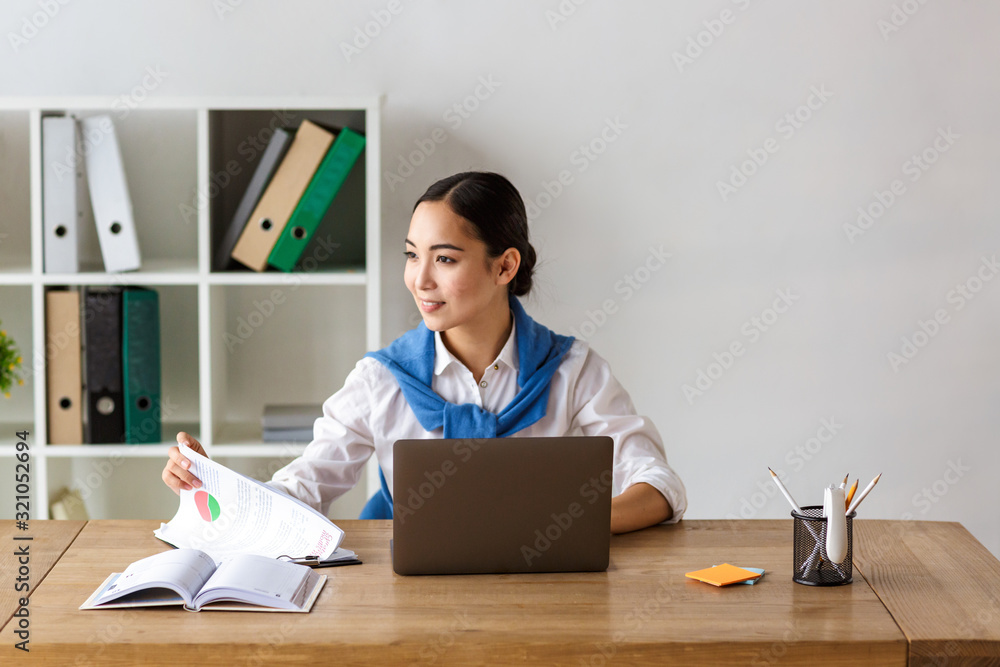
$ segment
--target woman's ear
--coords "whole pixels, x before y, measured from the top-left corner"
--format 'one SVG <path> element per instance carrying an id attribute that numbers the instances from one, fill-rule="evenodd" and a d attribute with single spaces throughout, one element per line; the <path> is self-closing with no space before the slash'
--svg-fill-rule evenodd
<path id="1" fill-rule="evenodd" d="M 496 281 L 498 285 L 507 285 L 512 281 L 517 274 L 521 261 L 521 257 L 519 251 L 515 248 L 509 248 L 494 261 Z"/>

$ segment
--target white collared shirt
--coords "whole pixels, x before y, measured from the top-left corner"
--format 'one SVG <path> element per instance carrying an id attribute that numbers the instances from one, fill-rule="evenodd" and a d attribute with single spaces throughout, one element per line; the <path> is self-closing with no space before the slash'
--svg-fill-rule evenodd
<path id="1" fill-rule="evenodd" d="M 422 427 L 406 401 L 395 377 L 377 359 L 363 357 L 346 379 L 343 387 L 323 403 L 323 415 L 314 423 L 314 437 L 301 456 L 276 472 L 269 484 L 326 513 L 331 502 L 355 486 L 369 457 L 375 453 L 392 493 L 393 443 L 400 439 L 443 438 L 443 428 L 428 432 Z M 581 340 L 575 340 L 552 378 L 546 413 L 538 422 L 512 435 L 516 437 L 563 436 L 567 435 L 612 436 L 614 444 L 613 496 L 639 482 L 645 482 L 662 492 L 674 511 L 667 523 L 679 522 L 687 506 L 684 484 L 667 463 L 661 438 L 649 418 L 637 415 L 629 395 L 612 374 L 608 363 Z M 447 401 L 458 404 L 471 403 L 497 414 L 517 395 L 518 358 L 515 327 L 496 359 L 485 370 L 478 384 L 471 371 L 446 348 L 439 332 L 435 332 L 435 359 L 432 389 Z"/>

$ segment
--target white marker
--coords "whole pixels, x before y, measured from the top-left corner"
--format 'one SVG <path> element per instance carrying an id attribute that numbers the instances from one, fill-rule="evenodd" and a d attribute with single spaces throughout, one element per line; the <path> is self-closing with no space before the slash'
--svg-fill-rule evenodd
<path id="1" fill-rule="evenodd" d="M 846 515 L 838 509 L 846 504 L 844 490 L 835 486 L 829 486 L 824 491 L 824 505 L 823 514 L 827 519 L 826 552 L 828 560 L 836 564 L 840 564 L 847 558 L 847 532 Z"/>

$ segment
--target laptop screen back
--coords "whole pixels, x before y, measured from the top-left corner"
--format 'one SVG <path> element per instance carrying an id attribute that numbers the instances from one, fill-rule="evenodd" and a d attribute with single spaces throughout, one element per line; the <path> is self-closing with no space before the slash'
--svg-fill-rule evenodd
<path id="1" fill-rule="evenodd" d="M 399 574 L 437 574 L 592 571 L 605 571 L 609 562 L 613 440 L 607 437 L 510 438 L 486 439 L 399 440 L 393 447 L 393 568 Z"/>

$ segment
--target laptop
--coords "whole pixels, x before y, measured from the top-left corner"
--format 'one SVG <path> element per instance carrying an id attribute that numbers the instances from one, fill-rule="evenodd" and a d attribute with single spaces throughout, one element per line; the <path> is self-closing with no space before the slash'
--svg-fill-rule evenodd
<path id="1" fill-rule="evenodd" d="M 609 563 L 613 442 L 610 437 L 573 437 L 399 440 L 393 448 L 393 539 L 391 543 L 393 570 L 400 575 L 604 571 Z"/>

